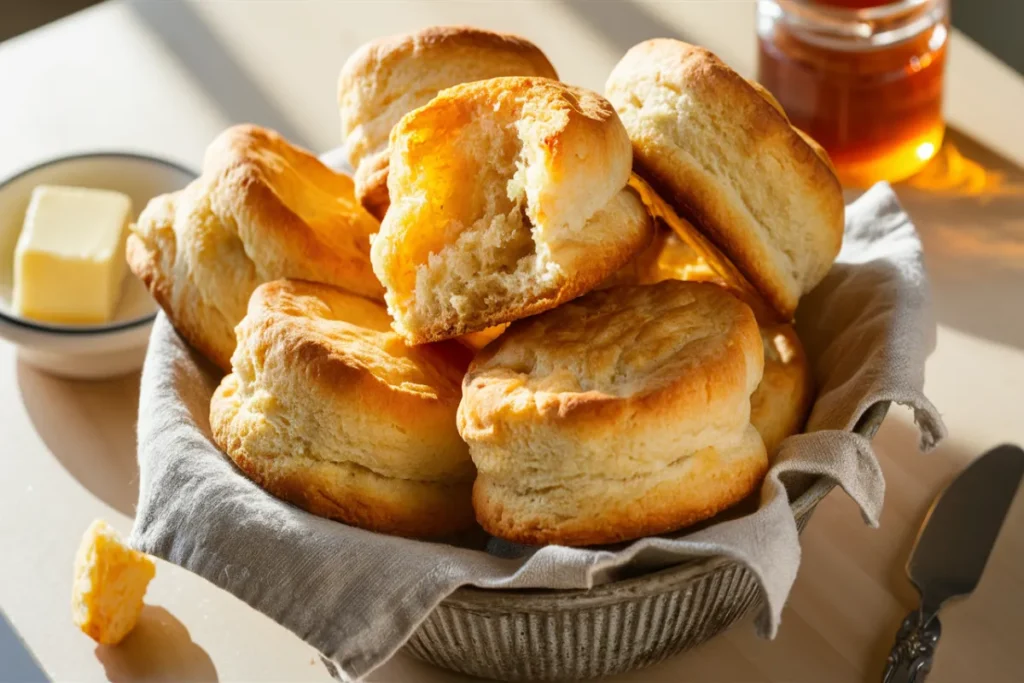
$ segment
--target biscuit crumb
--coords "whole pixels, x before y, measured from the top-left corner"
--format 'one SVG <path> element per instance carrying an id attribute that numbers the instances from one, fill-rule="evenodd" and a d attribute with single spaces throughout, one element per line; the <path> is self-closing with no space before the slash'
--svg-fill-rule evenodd
<path id="1" fill-rule="evenodd" d="M 100 644 L 115 645 L 123 640 L 135 626 L 143 606 L 143 599 L 149 583 L 155 574 L 155 564 L 148 556 L 126 546 L 118 533 L 103 520 L 95 520 L 85 532 L 75 560 L 72 605 L 74 623 L 85 633 Z"/>

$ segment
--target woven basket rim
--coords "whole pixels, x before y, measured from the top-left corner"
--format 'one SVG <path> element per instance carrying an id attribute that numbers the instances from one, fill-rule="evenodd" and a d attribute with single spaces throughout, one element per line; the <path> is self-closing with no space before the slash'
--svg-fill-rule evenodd
<path id="1" fill-rule="evenodd" d="M 722 555 L 694 560 L 639 576 L 614 581 L 587 589 L 491 589 L 465 586 L 458 589 L 442 601 L 443 606 L 469 611 L 489 612 L 514 610 L 521 611 L 535 609 L 547 611 L 556 605 L 560 610 L 569 607 L 569 601 L 574 608 L 601 605 L 634 597 L 661 593 L 715 571 L 735 561 Z M 796 519 L 810 514 L 835 486 L 835 482 L 827 477 L 818 477 L 790 506 Z M 864 412 L 852 431 L 869 439 L 873 438 L 888 412 L 890 402 L 882 401 L 872 405 Z"/>

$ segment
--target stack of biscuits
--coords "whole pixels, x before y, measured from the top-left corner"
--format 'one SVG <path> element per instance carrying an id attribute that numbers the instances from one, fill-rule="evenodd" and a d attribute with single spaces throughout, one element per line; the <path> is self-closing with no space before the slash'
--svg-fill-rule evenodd
<path id="1" fill-rule="evenodd" d="M 213 439 L 242 472 L 270 493 L 310 512 L 376 532 L 419 538 L 447 538 L 478 525 L 494 536 L 525 544 L 599 545 L 670 532 L 714 516 L 755 493 L 784 438 L 801 431 L 815 393 L 806 358 L 792 324 L 799 300 L 825 276 L 841 247 L 844 211 L 840 186 L 825 152 L 791 124 L 773 97 L 704 49 L 674 40 L 651 40 L 632 47 L 608 77 L 604 95 L 563 83 L 542 51 L 524 38 L 465 27 L 438 27 L 368 43 L 349 58 L 338 79 L 341 126 L 355 178 L 335 171 L 273 132 L 248 124 L 227 129 L 208 148 L 201 176 L 185 189 L 152 200 L 131 232 L 127 258 L 184 339 L 225 374 L 210 403 Z"/>

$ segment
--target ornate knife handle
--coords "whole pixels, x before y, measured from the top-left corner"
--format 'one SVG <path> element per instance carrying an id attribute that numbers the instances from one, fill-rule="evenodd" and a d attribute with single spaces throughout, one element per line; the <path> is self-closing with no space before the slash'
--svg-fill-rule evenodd
<path id="1" fill-rule="evenodd" d="M 883 678 L 883 683 L 923 683 L 931 667 L 935 649 L 941 634 L 941 625 L 937 615 L 927 615 L 921 610 L 915 610 L 905 618 L 897 634 L 895 642 L 887 661 L 887 665 Z"/>

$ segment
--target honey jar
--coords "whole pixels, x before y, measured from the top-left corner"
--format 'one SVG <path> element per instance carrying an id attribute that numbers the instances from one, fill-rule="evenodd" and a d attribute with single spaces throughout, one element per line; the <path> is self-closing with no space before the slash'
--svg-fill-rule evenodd
<path id="1" fill-rule="evenodd" d="M 844 185 L 864 188 L 879 180 L 900 181 L 919 171 L 940 148 L 945 128 L 942 113 L 943 78 L 949 31 L 948 0 L 906 0 L 882 5 L 876 0 L 758 0 L 759 81 L 779 100 L 793 124 L 815 138 L 828 152 Z"/>

